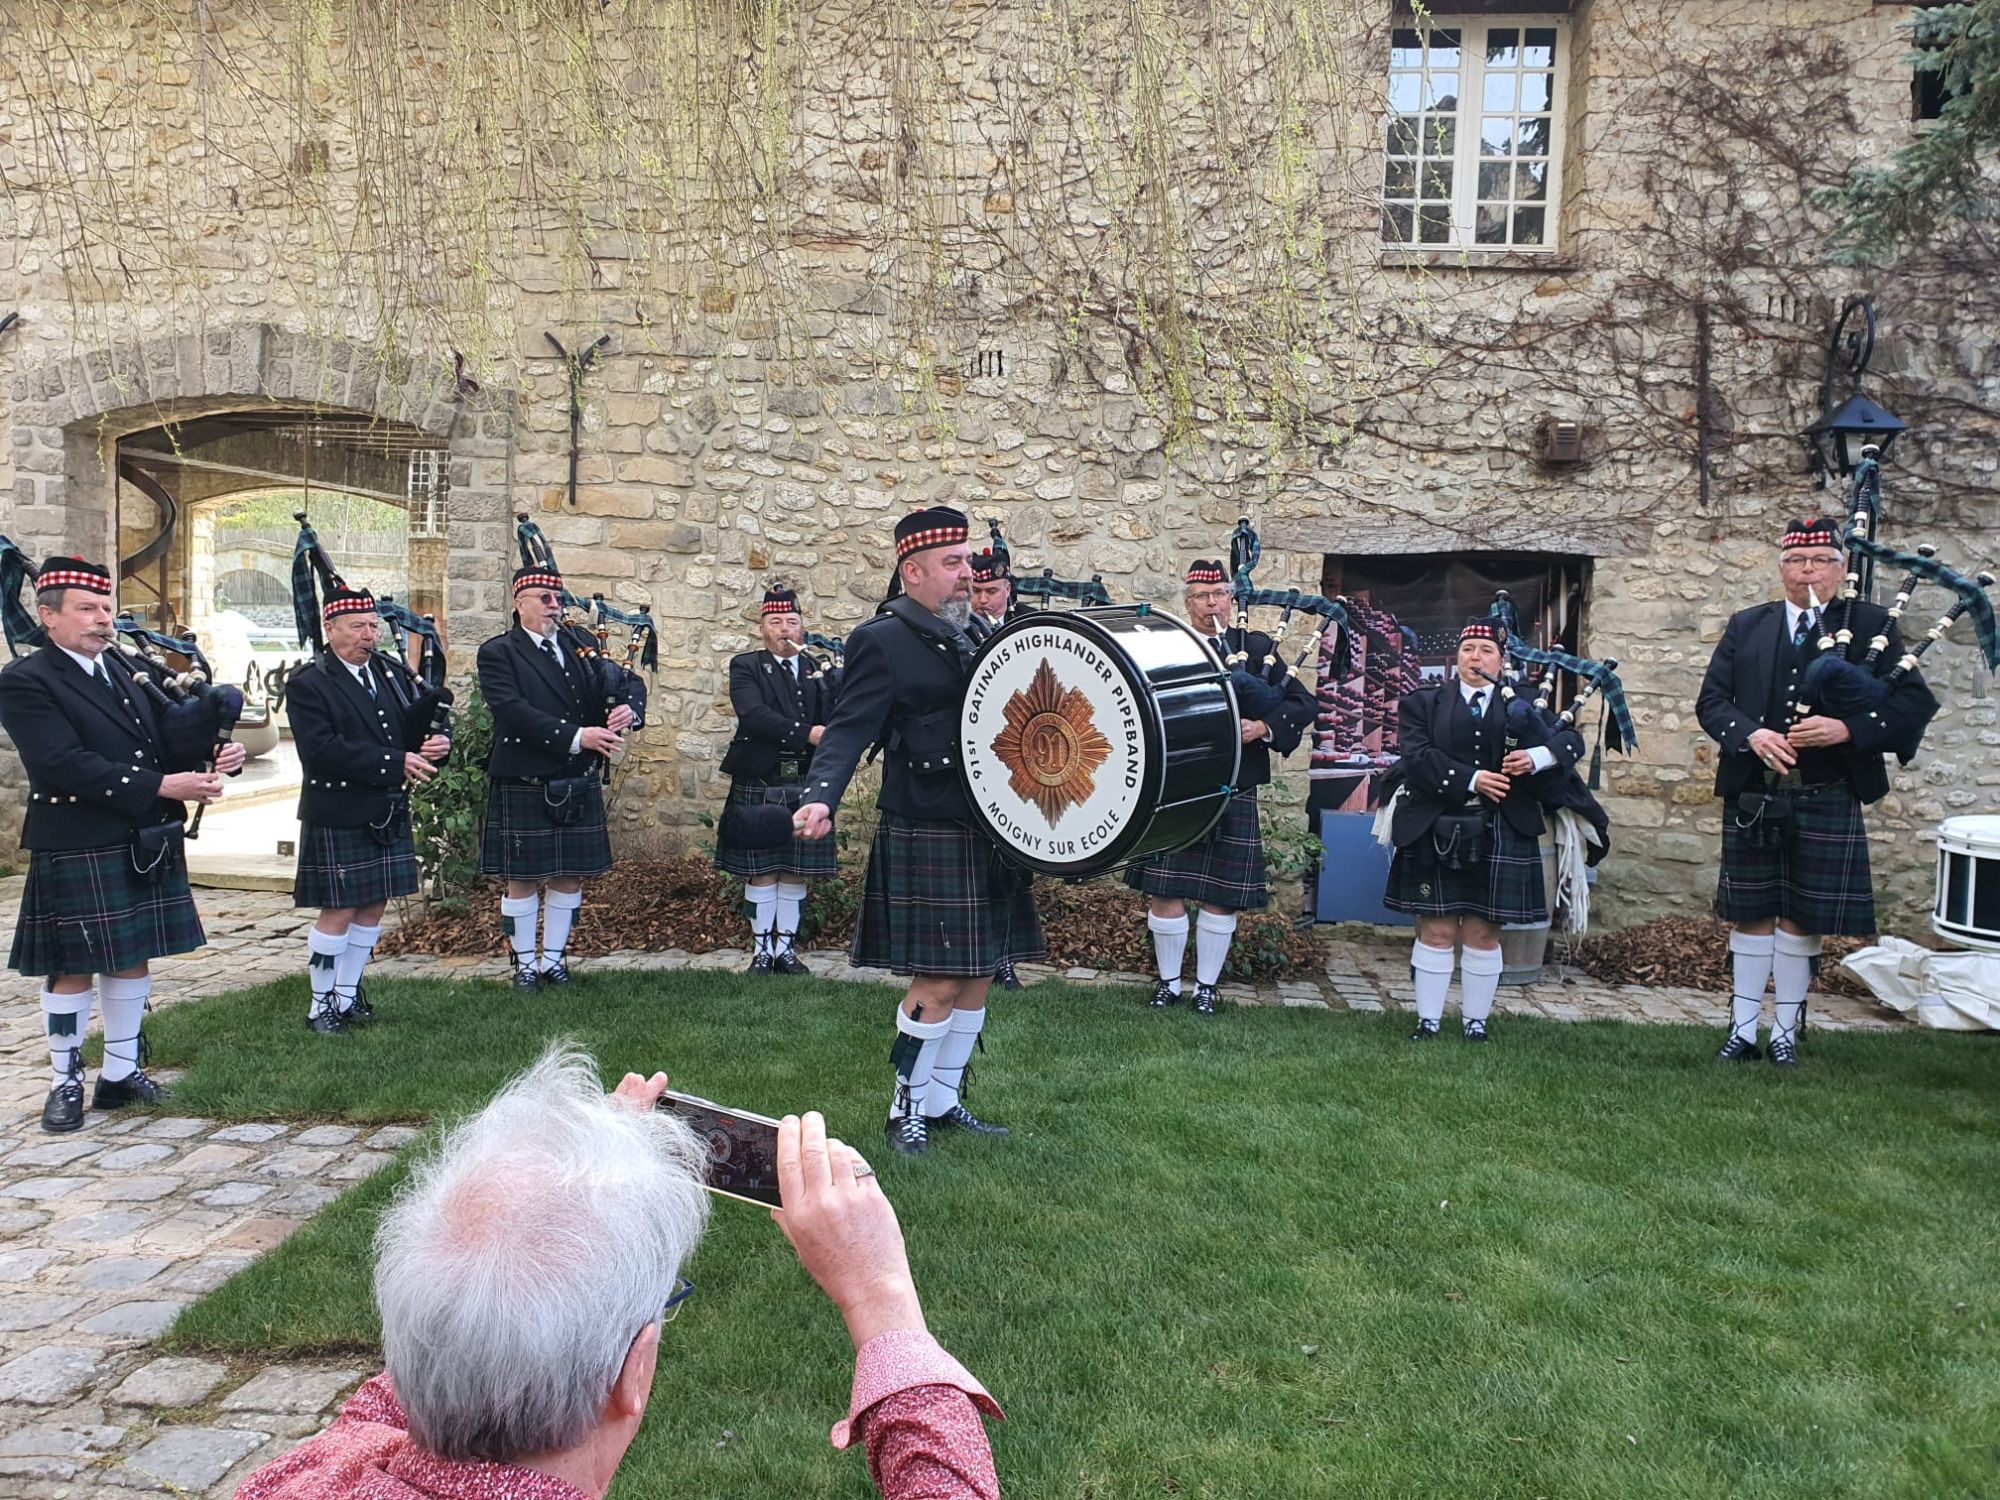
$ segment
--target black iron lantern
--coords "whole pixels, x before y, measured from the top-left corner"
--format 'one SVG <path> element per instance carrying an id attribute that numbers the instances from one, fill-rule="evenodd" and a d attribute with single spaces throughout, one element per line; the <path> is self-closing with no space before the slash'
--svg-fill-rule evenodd
<path id="1" fill-rule="evenodd" d="M 1875 445 L 1878 459 L 1886 461 L 1894 441 L 1907 425 L 1874 401 L 1857 391 L 1806 429 L 1805 438 L 1813 453 L 1816 471 L 1823 477 L 1830 472 L 1846 477 L 1852 475 L 1861 462 L 1863 446 Z"/>

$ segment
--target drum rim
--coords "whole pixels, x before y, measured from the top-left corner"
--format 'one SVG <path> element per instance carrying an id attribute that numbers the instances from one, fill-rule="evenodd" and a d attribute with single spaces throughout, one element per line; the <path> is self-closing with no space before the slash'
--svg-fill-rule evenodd
<path id="1" fill-rule="evenodd" d="M 1025 853 L 995 835 L 977 811 L 978 801 L 971 783 L 970 756 L 959 754 L 959 779 L 979 830 L 1009 859 L 1041 875 L 1079 881 L 1099 878 L 1132 864 L 1137 857 L 1127 852 L 1148 833 L 1157 819 L 1166 773 L 1166 749 L 1162 714 L 1142 715 L 1146 737 L 1147 763 L 1138 793 L 1142 800 L 1154 804 L 1152 812 L 1142 820 L 1135 817 L 1105 849 L 1109 862 L 1084 870 L 1078 863 L 1063 864 Z M 1233 685 L 1215 655 L 1188 622 L 1167 611 L 1148 605 L 1112 605 L 1073 610 L 1036 610 L 1009 621 L 986 638 L 973 658 L 968 681 L 976 678 L 986 656 L 1014 632 L 1036 625 L 1088 625 L 1081 632 L 1112 657 L 1135 696 L 1154 702 L 1153 684 L 1115 635 L 1098 622 L 1106 614 L 1137 620 L 1158 618 L 1184 631 L 1217 667 L 1218 681 L 1232 712 L 1240 718 Z M 1208 835 L 1227 810 L 1230 797 L 1219 798 L 1209 822 L 1190 844 Z M 1241 740 L 1234 745 L 1234 766 L 1229 783 L 1232 789 L 1241 772 Z"/>
<path id="2" fill-rule="evenodd" d="M 1940 849 L 1951 848 L 1954 852 L 1973 853 L 1987 851 L 2000 858 L 2000 814 L 1961 814 L 1943 820 L 1939 826 L 1935 841 Z M 1989 824 L 1991 828 L 1976 828 L 1969 825 Z"/>

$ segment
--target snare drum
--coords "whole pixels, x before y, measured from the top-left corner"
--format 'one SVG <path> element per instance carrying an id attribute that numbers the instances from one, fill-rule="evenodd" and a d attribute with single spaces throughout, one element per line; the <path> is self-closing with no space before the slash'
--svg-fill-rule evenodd
<path id="1" fill-rule="evenodd" d="M 1940 826 L 1938 837 L 1939 856 L 1932 928 L 1938 935 L 1959 946 L 2000 952 L 2000 816 L 1962 816 L 1946 819 Z"/>
<path id="2" fill-rule="evenodd" d="M 960 712 L 961 774 L 976 821 L 1003 852 L 1039 873 L 1080 880 L 1205 838 L 1226 809 L 1239 772 L 1241 724 L 1227 674 L 1210 648 L 1183 622 L 1146 605 L 1034 613 L 1001 627 L 982 647 Z"/>

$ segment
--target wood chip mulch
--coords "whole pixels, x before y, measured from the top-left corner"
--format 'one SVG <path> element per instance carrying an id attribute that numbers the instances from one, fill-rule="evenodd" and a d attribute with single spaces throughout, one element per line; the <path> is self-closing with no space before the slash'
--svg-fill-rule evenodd
<path id="1" fill-rule="evenodd" d="M 1727 995 L 1733 982 L 1727 930 L 1707 918 L 1664 918 L 1583 940 L 1573 962 L 1593 977 L 1609 983 L 1693 988 Z M 1822 964 L 1813 988 L 1820 992 L 1866 998 L 1872 993 L 1837 964 L 1837 958 L 1869 944 L 1869 939 L 1829 937 L 1824 940 Z"/>
<path id="2" fill-rule="evenodd" d="M 588 958 L 621 949 L 706 951 L 747 946 L 746 917 L 736 897 L 737 888 L 698 855 L 658 861 L 620 861 L 608 875 L 590 884 L 568 951 Z M 1101 880 L 1081 887 L 1041 880 L 1035 887 L 1052 962 L 1058 966 L 1148 973 L 1154 965 L 1142 898 L 1117 880 Z M 472 898 L 464 912 L 448 913 L 413 907 L 406 919 L 383 935 L 377 951 L 384 955 L 419 953 L 444 957 L 497 955 L 503 952 L 497 889 L 489 887 Z M 1243 914 L 1224 978 L 1257 981 L 1321 971 L 1325 955 L 1312 933 L 1269 911 Z M 801 940 L 812 947 L 843 947 L 849 940 L 862 871 L 848 868 L 838 884 L 814 883 Z"/>

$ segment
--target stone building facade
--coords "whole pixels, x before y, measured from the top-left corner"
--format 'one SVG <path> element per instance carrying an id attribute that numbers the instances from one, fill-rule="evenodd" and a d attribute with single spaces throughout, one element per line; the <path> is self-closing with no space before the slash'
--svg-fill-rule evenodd
<path id="1" fill-rule="evenodd" d="M 1433 5 L 1430 31 L 1386 1 L 1322 3 L 1325 95 L 1300 109 L 1267 6 L 1158 8 L 1172 43 L 1211 71 L 1145 85 L 1149 39 L 1120 36 L 1122 9 L 965 0 L 898 34 L 895 7 L 817 0 L 789 11 L 787 103 L 741 170 L 789 216 L 753 259 L 650 256 L 642 223 L 670 224 L 676 204 L 604 209 L 572 243 L 519 218 L 497 258 L 468 270 L 502 334 L 473 355 L 379 293 L 386 250 L 348 223 L 339 254 L 262 158 L 364 179 L 383 140 L 340 67 L 315 76 L 314 122 L 274 145 L 230 79 L 289 67 L 286 7 L 253 7 L 206 38 L 121 15 L 70 36 L 68 72 L 34 62 L 60 7 L 23 3 L 0 32 L 0 164 L 14 186 L 0 243 L 0 282 L 21 319 L 0 341 L 0 527 L 31 552 L 108 553 L 119 523 L 116 447 L 127 435 L 230 411 L 359 413 L 427 436 L 451 455 L 442 619 L 458 662 L 505 620 L 515 512 L 536 516 L 577 592 L 652 607 L 662 641 L 653 717 L 617 806 L 626 849 L 688 846 L 726 788 L 715 767 L 731 731 L 723 667 L 749 643 L 763 586 L 791 581 L 819 631 L 851 629 L 880 599 L 894 517 L 938 500 L 1001 519 L 1017 560 L 1070 577 L 1100 573 L 1118 598 L 1173 601 L 1185 558 L 1219 553 L 1238 514 L 1256 516 L 1267 551 L 1260 583 L 1318 587 L 1343 560 L 1502 549 L 1576 559 L 1589 571 L 1583 649 L 1622 659 L 1642 749 L 1604 766 L 1618 849 L 1603 870 L 1597 911 L 1610 922 L 1707 909 L 1720 821 L 1691 700 L 1727 614 L 1775 593 L 1773 537 L 1786 517 L 1840 506 L 1809 486 L 1797 434 L 1815 414 L 1828 327 L 1846 295 L 1874 290 L 1885 327 L 1869 390 L 1913 424 L 1887 475 L 1892 537 L 1968 563 L 1993 561 L 2000 398 L 1994 277 L 1947 248 L 1860 270 L 1834 265 L 1811 196 L 1855 158 L 1885 158 L 1915 130 L 1902 7 L 1861 0 Z M 1936 821 L 2000 807 L 2000 718 L 1968 647 L 1945 645 L 1928 659 L 1946 709 L 1872 824 L 1891 914 L 1908 928 L 1928 904 Z M 572 349 L 611 336 L 584 376 L 575 504 L 569 502 L 570 375 L 544 330 Z M 157 265 L 96 251 L 165 234 L 183 192 L 202 229 Z M 76 152 L 127 189 L 85 198 L 55 173 Z M 1553 459 L 1543 440 L 1554 422 L 1576 424 L 1578 453 Z M 638 68 L 606 31 L 591 66 Z M 338 8 L 324 57 L 358 57 Z M 82 108 L 106 135 L 63 139 Z M 77 233 L 75 204 L 106 215 Z"/>

